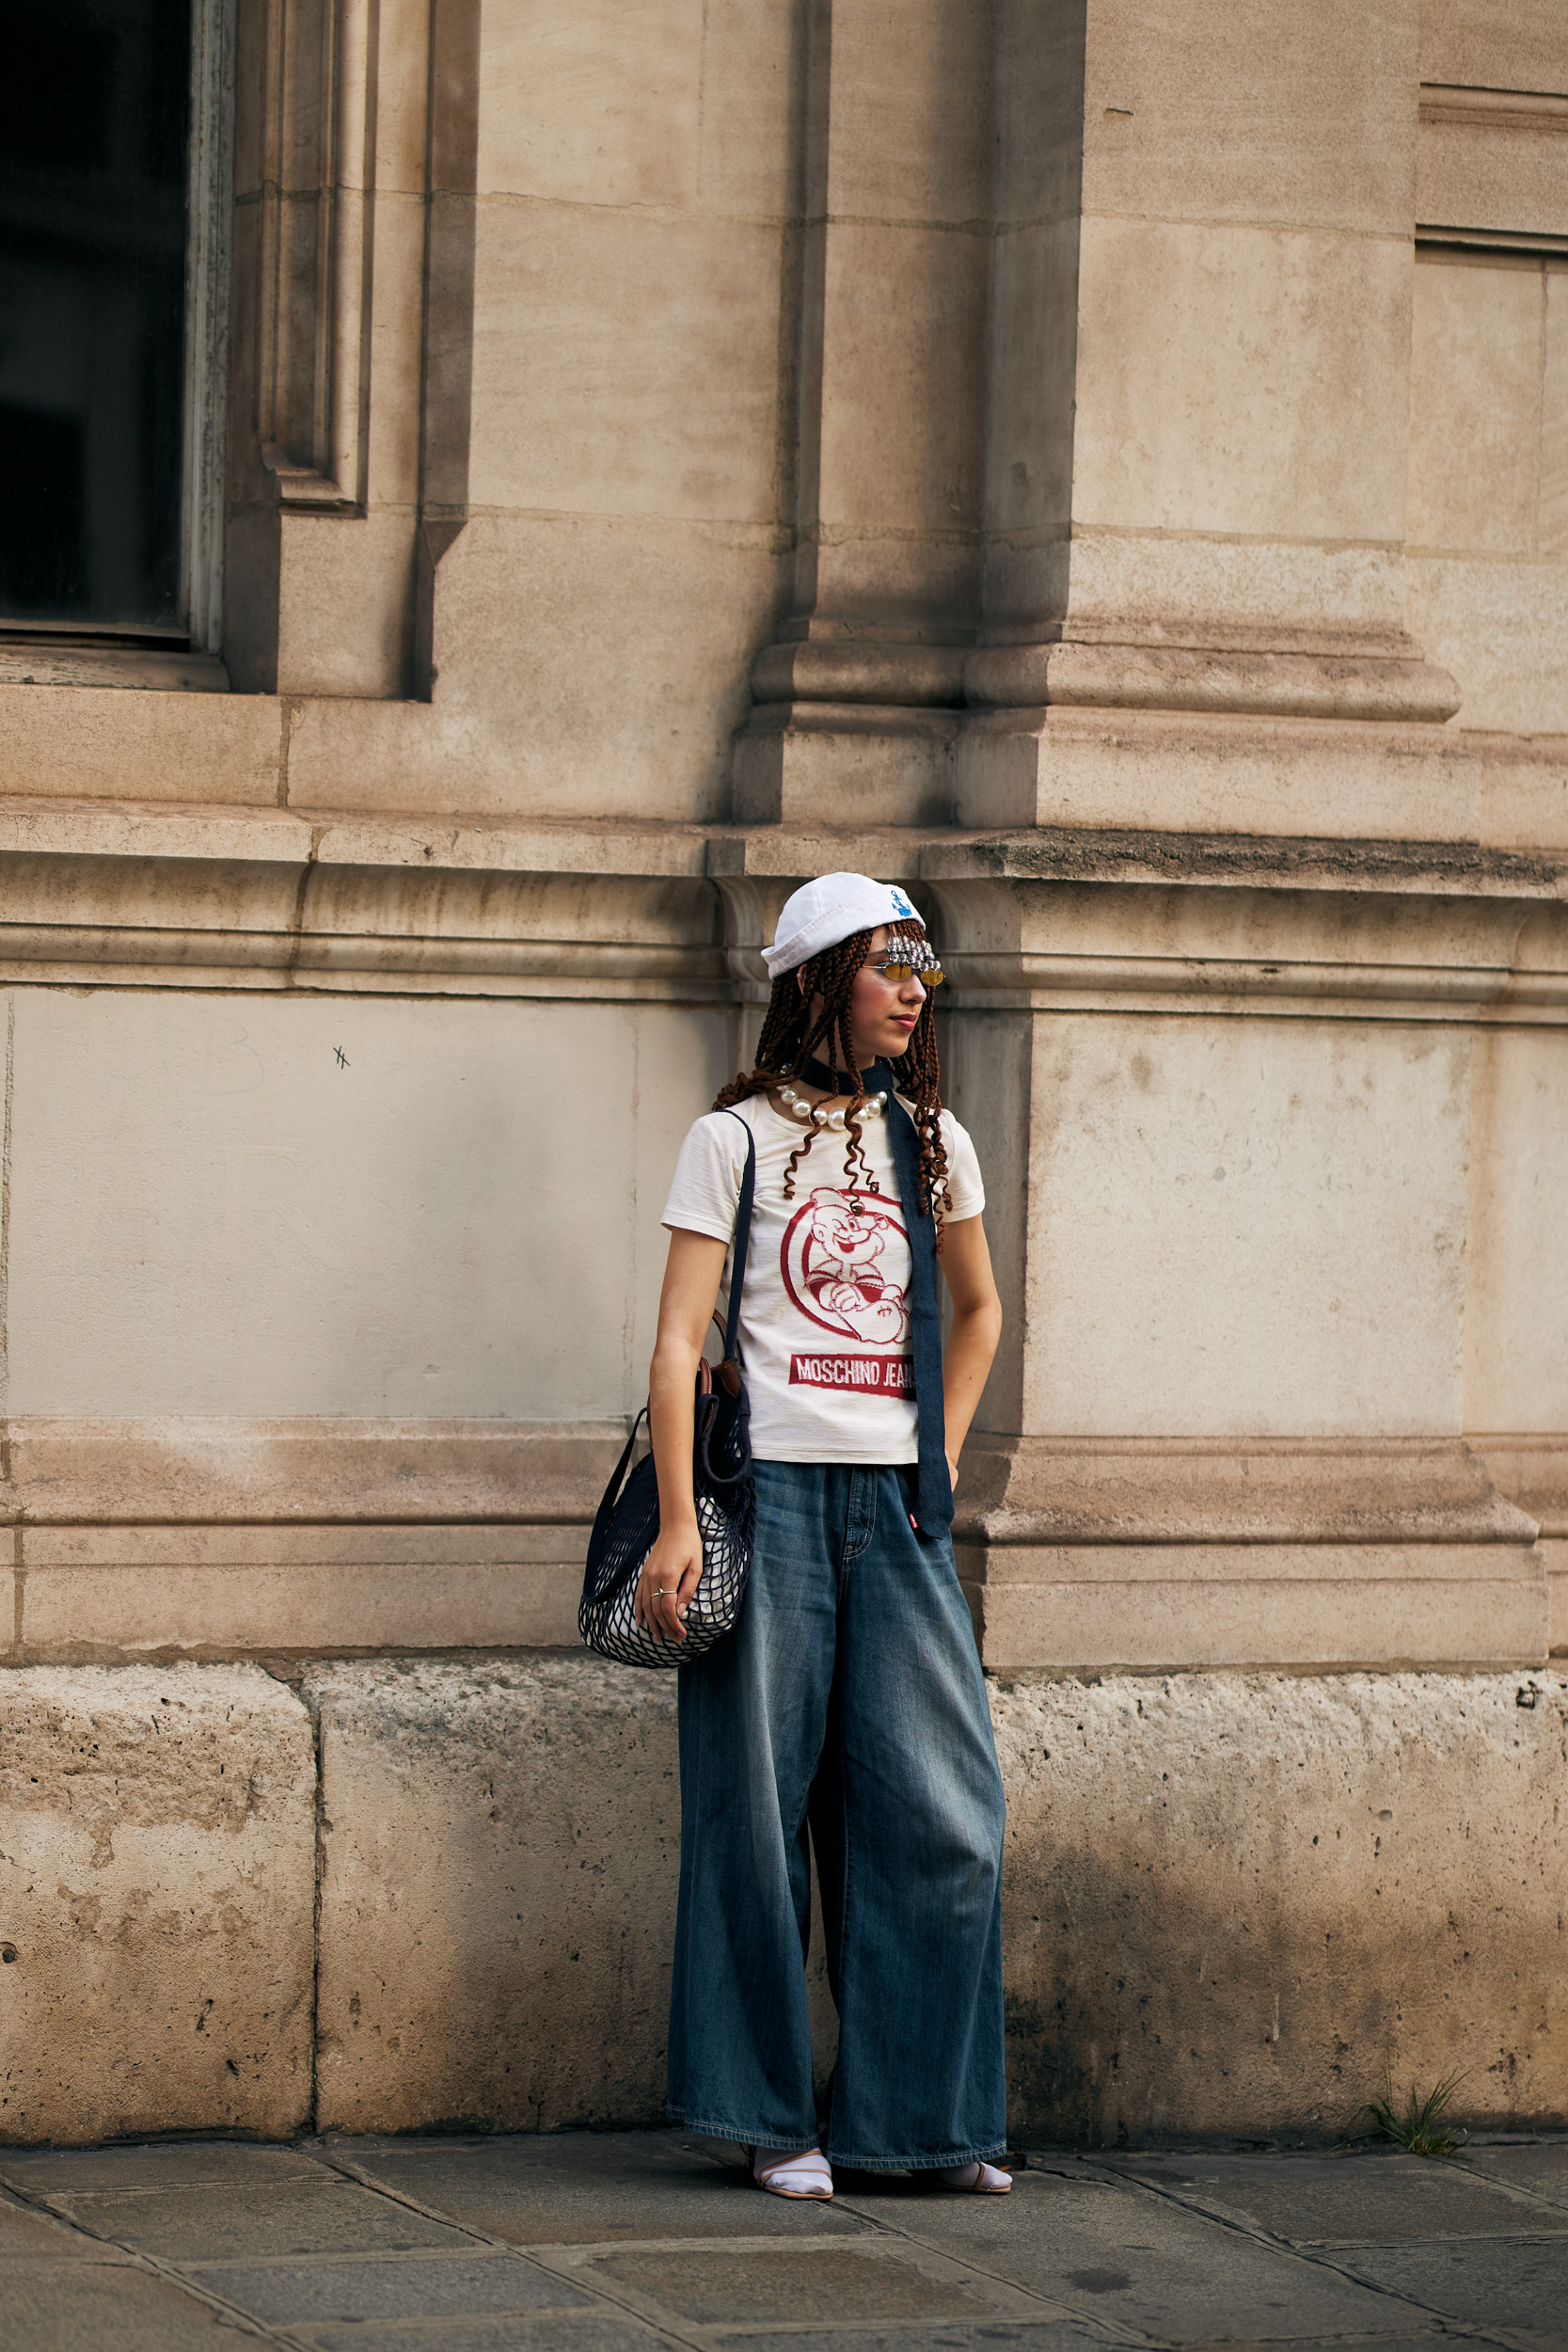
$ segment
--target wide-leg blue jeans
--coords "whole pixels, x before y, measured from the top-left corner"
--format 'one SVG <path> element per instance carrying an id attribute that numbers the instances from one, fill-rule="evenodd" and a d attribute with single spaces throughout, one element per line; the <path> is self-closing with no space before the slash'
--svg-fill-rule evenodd
<path id="1" fill-rule="evenodd" d="M 908 1477 L 896 1468 L 757 1463 L 757 1532 L 752 1569 L 736 1634 L 679 1673 L 682 1854 L 669 2050 L 669 2109 L 690 2129 L 746 2145 L 797 2151 L 818 2143 L 804 1964 L 810 1928 L 808 1826 L 816 1855 L 830 1979 L 841 2023 L 825 2148 L 832 2162 L 872 2169 L 940 2168 L 1002 2153 L 1006 2121 L 1000 1919 L 1004 1800 L 979 1659 L 948 1539 L 921 1539 L 910 1526 Z"/>

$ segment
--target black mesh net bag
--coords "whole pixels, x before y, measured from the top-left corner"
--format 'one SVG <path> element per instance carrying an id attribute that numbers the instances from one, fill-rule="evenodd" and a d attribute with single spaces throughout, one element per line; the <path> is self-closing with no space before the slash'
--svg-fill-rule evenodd
<path id="1" fill-rule="evenodd" d="M 693 1492 L 704 1565 L 685 1615 L 685 1641 L 665 1640 L 638 1625 L 633 1614 L 637 1583 L 659 1529 L 657 1475 L 651 1452 L 627 1470 L 647 1408 L 641 1412 L 599 1505 L 590 1541 L 578 1624 L 584 1643 L 602 1655 L 630 1665 L 675 1668 L 703 1655 L 736 1626 L 752 1561 L 756 1506 L 749 1432 L 749 1401 L 736 1347 L 754 1186 L 754 1142 L 744 1120 L 748 1152 L 736 1218 L 723 1362 L 699 1366 L 694 1422 Z"/>

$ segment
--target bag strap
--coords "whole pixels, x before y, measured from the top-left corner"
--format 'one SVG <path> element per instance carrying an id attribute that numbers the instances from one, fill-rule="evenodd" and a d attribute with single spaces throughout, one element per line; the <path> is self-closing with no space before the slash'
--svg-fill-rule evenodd
<path id="1" fill-rule="evenodd" d="M 739 1307 L 747 1265 L 755 1188 L 755 1146 L 752 1125 L 732 1108 L 726 1114 L 736 1118 L 747 1136 L 747 1159 L 741 1184 L 732 1247 L 732 1263 L 728 1311 L 723 1339 L 725 1359 L 738 1362 Z"/>
<path id="2" fill-rule="evenodd" d="M 618 1502 L 641 1425 L 648 1416 L 649 1407 L 646 1403 L 637 1415 L 621 1455 L 603 1494 L 589 1540 L 588 1560 L 591 1566 L 596 1560 Z"/>

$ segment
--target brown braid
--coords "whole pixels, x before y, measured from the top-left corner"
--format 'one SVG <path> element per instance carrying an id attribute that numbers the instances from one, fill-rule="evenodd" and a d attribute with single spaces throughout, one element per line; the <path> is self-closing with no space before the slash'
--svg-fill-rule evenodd
<path id="1" fill-rule="evenodd" d="M 857 1162 L 867 1191 L 880 1192 L 862 1150 L 861 1116 L 866 1098 L 852 1049 L 849 1004 L 854 978 L 868 959 L 872 931 L 858 932 L 774 980 L 758 1043 L 756 1067 L 722 1088 L 712 1107 L 723 1110 L 784 1082 L 802 1078 L 805 1064 L 832 1040 L 847 1073 L 854 1075 L 855 1092 L 846 1104 L 847 1167 L 850 1178 L 850 1209 L 856 1208 Z M 920 1164 L 920 1207 L 934 1213 L 940 1251 L 946 1206 L 947 1163 L 941 1124 L 940 1068 L 932 993 L 928 993 L 906 1051 L 894 1066 L 900 1093 L 913 1104 Z M 784 1176 L 784 1198 L 793 1199 L 795 1168 L 811 1149 L 818 1129 L 812 1127 L 791 1152 Z M 898 925 L 888 929 L 889 949 L 900 939 L 924 940 L 918 925 Z M 823 998 L 822 1011 L 813 1023 L 810 1003 L 817 994 Z"/>

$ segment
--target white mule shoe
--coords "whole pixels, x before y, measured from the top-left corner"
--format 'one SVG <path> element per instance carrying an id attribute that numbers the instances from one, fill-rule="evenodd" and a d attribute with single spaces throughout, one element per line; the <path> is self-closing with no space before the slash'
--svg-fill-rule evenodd
<path id="1" fill-rule="evenodd" d="M 945 2186 L 958 2192 L 990 2195 L 1005 2195 L 1011 2192 L 1012 2181 L 1007 2173 L 987 2163 L 975 2161 L 967 2165 L 942 2169 L 937 2176 Z"/>
<path id="2" fill-rule="evenodd" d="M 833 2195 L 830 2165 L 818 2149 L 786 2155 L 774 2151 L 747 2150 L 754 2179 L 768 2192 L 785 2198 L 829 2201 Z"/>

